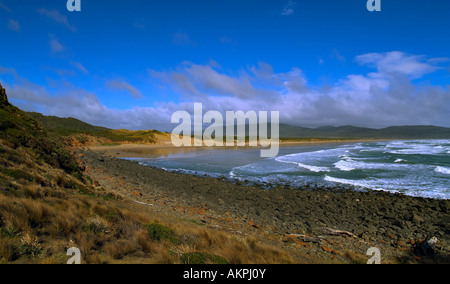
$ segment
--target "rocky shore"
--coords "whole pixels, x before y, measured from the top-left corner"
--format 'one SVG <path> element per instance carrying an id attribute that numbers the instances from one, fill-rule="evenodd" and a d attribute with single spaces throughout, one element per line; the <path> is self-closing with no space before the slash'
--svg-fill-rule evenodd
<path id="1" fill-rule="evenodd" d="M 213 220 L 236 220 L 231 223 L 243 223 L 248 225 L 249 233 L 269 236 L 279 242 L 289 249 L 297 249 L 296 253 L 301 256 L 329 253 L 330 260 L 342 261 L 351 254 L 364 255 L 369 247 L 378 247 L 388 262 L 407 263 L 427 262 L 450 263 L 450 201 L 418 198 L 378 191 L 355 191 L 345 187 L 323 188 L 292 188 L 288 186 L 277 186 L 269 190 L 256 186 L 245 186 L 230 182 L 220 178 L 203 177 L 171 172 L 140 165 L 136 162 L 119 159 L 89 150 L 83 150 L 79 156 L 85 165 L 87 173 L 96 181 L 98 185 L 125 195 L 134 197 L 140 202 L 149 203 L 163 200 L 165 204 L 173 207 L 174 214 L 182 214 L 186 211 L 178 208 L 199 208 L 199 222 L 209 223 Z M 431 239 L 436 240 L 428 251 L 426 247 Z"/>

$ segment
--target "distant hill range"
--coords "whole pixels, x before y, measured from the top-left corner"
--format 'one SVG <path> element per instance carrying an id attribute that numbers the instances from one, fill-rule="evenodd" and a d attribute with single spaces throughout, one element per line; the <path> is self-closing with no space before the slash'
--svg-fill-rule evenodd
<path id="1" fill-rule="evenodd" d="M 280 125 L 280 137 L 287 138 L 339 138 L 348 139 L 352 138 L 373 139 L 450 139 L 450 128 L 431 126 L 396 126 L 380 129 L 376 129 L 350 126 L 334 127 L 330 126 L 315 128 L 306 128 L 288 125 Z"/>
<path id="2" fill-rule="evenodd" d="M 284 124 L 280 124 L 280 138 L 285 139 L 382 139 L 450 139 L 450 128 L 434 126 L 396 126 L 379 129 L 350 126 L 344 126 L 338 127 L 328 126 L 316 128 L 308 128 Z M 133 140 L 147 136 L 148 140 L 152 141 L 155 134 L 162 134 L 161 132 L 153 130 L 147 131 L 139 131 L 113 130 L 108 128 L 91 125 L 74 118 L 63 118 L 52 116 L 45 116 L 39 113 L 28 113 L 36 120 L 51 134 L 57 136 L 68 136 L 78 134 L 90 134 L 96 136 L 105 137 L 115 141 L 123 141 L 127 139 Z"/>

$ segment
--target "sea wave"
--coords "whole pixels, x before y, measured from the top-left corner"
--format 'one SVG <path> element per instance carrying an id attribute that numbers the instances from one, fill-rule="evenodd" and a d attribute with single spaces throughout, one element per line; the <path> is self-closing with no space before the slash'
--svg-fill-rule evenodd
<path id="1" fill-rule="evenodd" d="M 354 163 L 353 165 L 349 160 L 342 160 L 334 164 L 335 167 L 342 171 L 351 171 L 356 170 L 356 167 L 354 167 Z"/>
<path id="2" fill-rule="evenodd" d="M 321 172 L 329 172 L 332 170 L 326 167 L 321 167 L 308 165 L 300 163 L 298 163 L 298 166 L 309 170 L 309 171 L 318 173 Z"/>
<path id="3" fill-rule="evenodd" d="M 373 190 L 380 190 L 378 191 L 385 190 L 386 189 L 375 187 L 370 183 L 366 181 L 362 180 L 354 180 L 339 178 L 337 178 L 326 175 L 324 178 L 324 180 L 330 182 L 339 184 L 343 184 L 350 185 L 356 187 L 365 188 L 369 188 Z M 394 192 L 393 190 L 389 190 L 390 192 Z"/>
<path id="4" fill-rule="evenodd" d="M 387 153 L 393 154 L 412 155 L 424 155 L 445 154 L 449 154 L 448 140 L 432 140 L 430 141 L 419 141 L 397 142 L 393 142 L 389 144 L 385 147 Z"/>
<path id="5" fill-rule="evenodd" d="M 346 171 L 347 172 L 357 170 L 390 170 L 408 167 L 408 165 L 403 164 L 399 164 L 400 162 L 404 162 L 404 160 L 399 161 L 398 159 L 395 163 L 375 163 L 377 162 L 371 163 L 359 161 L 356 161 L 352 159 L 344 159 L 334 164 L 335 167 L 342 171 Z"/>
<path id="6" fill-rule="evenodd" d="M 441 173 L 444 174 L 450 175 L 450 168 L 439 166 L 435 168 L 435 172 Z"/>
<path id="7" fill-rule="evenodd" d="M 293 164 L 299 166 L 297 167 L 308 169 L 309 171 L 318 173 L 321 172 L 330 172 L 331 170 L 330 168 L 326 167 L 322 167 L 310 165 L 302 163 L 295 162 L 289 161 L 285 161 L 281 159 L 276 159 L 277 162 L 288 164 Z"/>

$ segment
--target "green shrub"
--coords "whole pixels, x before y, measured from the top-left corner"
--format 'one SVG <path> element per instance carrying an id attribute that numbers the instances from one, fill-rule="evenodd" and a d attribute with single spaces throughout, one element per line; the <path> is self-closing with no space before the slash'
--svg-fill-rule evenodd
<path id="1" fill-rule="evenodd" d="M 161 241 L 165 240 L 170 242 L 174 244 L 179 244 L 181 243 L 172 229 L 156 223 L 151 224 L 146 226 L 150 238 L 157 241 Z"/>
<path id="2" fill-rule="evenodd" d="M 27 235 L 22 238 L 21 243 L 21 244 L 15 247 L 15 253 L 19 255 L 20 256 L 26 256 L 30 258 L 32 258 L 36 257 L 40 255 L 44 252 L 42 245 L 41 245 L 36 237 L 34 237 L 34 238 Z"/>
<path id="3" fill-rule="evenodd" d="M 11 238 L 13 238 L 21 235 L 21 234 L 20 230 L 15 228 L 12 226 L 5 226 L 0 228 L 0 235 L 3 236 Z"/>
<path id="4" fill-rule="evenodd" d="M 30 181 L 30 182 L 34 181 L 34 176 L 29 174 L 26 172 L 22 170 L 16 169 L 7 169 L 9 170 L 4 170 L 3 173 L 4 174 L 13 178 L 16 180 L 22 180 Z"/>

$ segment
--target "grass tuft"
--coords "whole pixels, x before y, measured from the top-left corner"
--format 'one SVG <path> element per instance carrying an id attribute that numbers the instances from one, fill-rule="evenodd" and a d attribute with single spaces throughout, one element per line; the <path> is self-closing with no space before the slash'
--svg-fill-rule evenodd
<path id="1" fill-rule="evenodd" d="M 179 244 L 181 243 L 179 239 L 177 237 L 173 230 L 160 224 L 154 223 L 146 226 L 148 233 L 149 237 L 152 239 L 160 242 L 164 240 L 168 241 L 173 244 Z"/>

